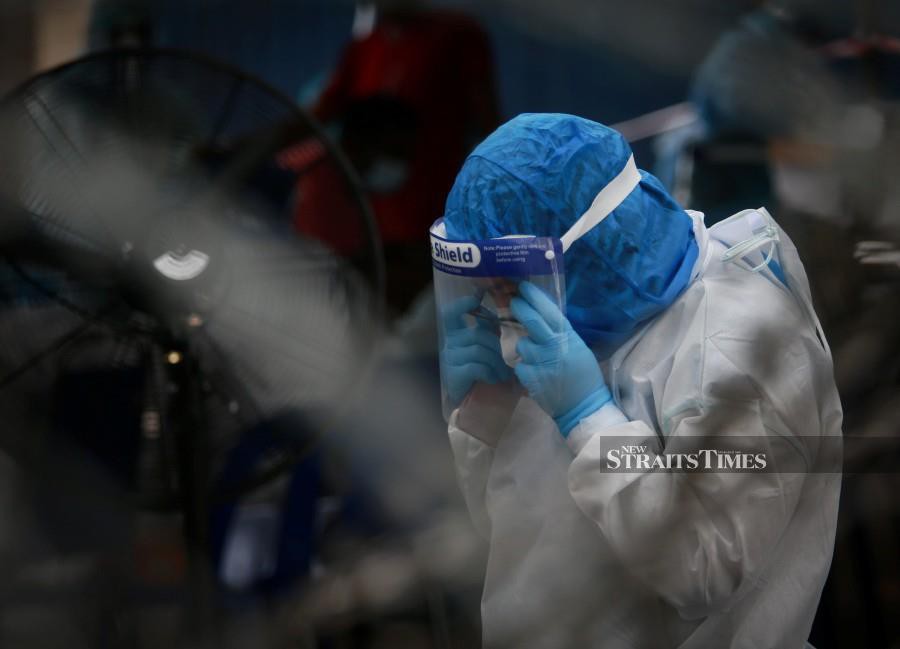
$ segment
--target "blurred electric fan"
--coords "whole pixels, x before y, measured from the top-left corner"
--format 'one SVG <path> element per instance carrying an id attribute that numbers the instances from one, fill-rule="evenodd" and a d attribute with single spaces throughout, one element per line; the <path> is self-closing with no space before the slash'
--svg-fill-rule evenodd
<path id="1" fill-rule="evenodd" d="M 24 447 L 40 428 L 86 428 L 124 424 L 100 442 L 114 471 L 129 475 L 149 506 L 179 505 L 185 510 L 200 547 L 209 506 L 205 499 L 217 459 L 242 431 L 290 411 L 307 423 L 315 438 L 347 406 L 371 359 L 381 310 L 383 262 L 372 219 L 352 172 L 315 124 L 287 98 L 246 74 L 192 53 L 163 50 L 118 50 L 92 55 L 36 77 L 17 89 L 0 107 L 0 282 L 0 404 L 10 425 L 1 443 L 8 448 Z M 340 215 L 309 214 L 311 222 L 329 222 L 343 238 L 340 245 L 308 235 L 303 214 L 288 217 L 287 203 L 305 169 L 331 167 L 332 191 L 340 193 L 345 208 Z M 290 467 L 290 456 L 271 463 L 259 482 Z M 138 405 L 111 423 L 118 406 L 131 400 Z M 42 400 L 48 411 L 64 409 L 61 417 L 24 404 Z M 290 169 L 283 164 L 285 150 L 295 150 Z M 138 452 L 151 441 L 157 452 Z M 307 163 L 297 165 L 298 149 Z"/>

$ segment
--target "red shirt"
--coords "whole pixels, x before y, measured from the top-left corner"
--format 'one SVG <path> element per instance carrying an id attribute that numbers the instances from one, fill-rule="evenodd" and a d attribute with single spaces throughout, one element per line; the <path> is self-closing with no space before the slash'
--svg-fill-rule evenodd
<path id="1" fill-rule="evenodd" d="M 486 35 L 476 22 L 459 14 L 440 11 L 423 11 L 401 16 L 385 15 L 367 37 L 351 42 L 344 51 L 339 65 L 313 112 L 323 122 L 339 120 L 352 103 L 372 97 L 390 97 L 401 101 L 414 111 L 418 123 L 408 179 L 400 190 L 390 194 L 373 194 L 370 198 L 384 243 L 422 243 L 431 223 L 442 214 L 446 196 L 465 157 L 474 144 L 497 125 L 498 119 L 490 49 Z M 296 223 L 301 231 L 311 233 L 320 227 L 309 223 L 319 211 L 331 219 L 344 201 L 323 190 L 310 190 L 309 185 L 328 170 L 324 169 L 301 178 L 299 191 L 320 200 L 332 201 L 334 206 L 314 205 L 301 196 L 298 200 Z"/>

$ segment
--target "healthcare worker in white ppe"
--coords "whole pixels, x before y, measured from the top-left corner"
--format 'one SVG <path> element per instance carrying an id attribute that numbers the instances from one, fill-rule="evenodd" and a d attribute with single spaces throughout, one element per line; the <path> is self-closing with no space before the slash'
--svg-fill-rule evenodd
<path id="1" fill-rule="evenodd" d="M 449 196 L 434 255 L 435 265 L 450 273 L 476 270 L 493 248 L 483 243 L 530 235 L 556 241 L 545 257 L 558 263 L 551 281 L 506 281 L 506 297 L 492 294 L 492 282 L 474 281 L 472 295 L 449 299 L 436 281 L 441 338 L 441 372 L 460 484 L 475 525 L 490 543 L 482 603 L 484 648 L 800 649 L 805 646 L 832 557 L 840 484 L 841 407 L 833 380 L 831 356 L 811 303 L 805 272 L 792 243 L 764 209 L 744 211 L 707 230 L 701 214 L 681 209 L 653 176 L 637 169 L 627 142 L 611 128 L 569 115 L 539 114 L 518 116 L 487 138 L 466 161 Z M 453 242 L 480 242 L 480 254 Z"/>

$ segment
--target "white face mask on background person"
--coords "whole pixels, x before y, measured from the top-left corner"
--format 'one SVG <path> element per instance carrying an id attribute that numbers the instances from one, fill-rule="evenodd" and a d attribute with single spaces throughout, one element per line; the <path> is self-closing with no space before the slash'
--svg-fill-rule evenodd
<path id="1" fill-rule="evenodd" d="M 409 166 L 407 162 L 395 158 L 382 156 L 375 160 L 364 176 L 364 185 L 368 191 L 378 194 L 389 194 L 400 190 L 406 183 L 409 177 Z"/>

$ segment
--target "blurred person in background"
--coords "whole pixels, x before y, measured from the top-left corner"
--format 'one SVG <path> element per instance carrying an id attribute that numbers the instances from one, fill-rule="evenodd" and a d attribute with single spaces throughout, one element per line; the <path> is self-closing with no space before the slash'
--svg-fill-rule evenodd
<path id="1" fill-rule="evenodd" d="M 435 9 L 418 0 L 383 0 L 359 7 L 361 16 L 371 20 L 345 48 L 338 65 L 311 111 L 324 123 L 336 125 L 340 133 L 337 140 L 364 182 L 386 250 L 388 303 L 395 312 L 403 312 L 428 283 L 430 275 L 427 257 L 422 254 L 421 234 L 442 211 L 444 199 L 467 152 L 499 123 L 491 53 L 487 35 L 475 21 L 455 12 Z M 302 177 L 297 189 L 295 225 L 301 232 L 319 235 L 324 241 L 334 241 L 341 252 L 351 251 L 358 240 L 334 215 L 342 213 L 342 196 L 333 190 L 328 170 L 320 167 Z"/>
<path id="2" fill-rule="evenodd" d="M 808 146 L 807 163 L 823 157 L 822 146 L 830 142 L 840 121 L 843 101 L 838 85 L 817 47 L 825 41 L 825 27 L 808 11 L 802 14 L 789 10 L 784 2 L 770 2 L 744 17 L 738 25 L 719 39 L 694 75 L 691 98 L 699 114 L 699 122 L 690 129 L 688 135 L 673 138 L 682 151 L 670 149 L 672 142 L 662 141 L 664 152 L 670 154 L 660 166 L 661 179 L 676 192 L 678 198 L 688 197 L 707 207 L 707 222 L 715 222 L 739 209 L 733 185 L 743 181 L 747 187 L 743 194 L 752 199 L 771 198 L 774 180 L 767 175 L 754 177 L 755 185 L 741 179 L 749 169 L 775 167 L 775 177 L 780 175 L 780 160 L 767 145 L 780 143 Z M 832 191 L 814 193 L 793 201 L 828 218 L 836 218 L 837 204 Z M 692 155 L 694 167 L 688 174 L 680 174 L 678 154 Z M 744 163 L 745 168 L 736 169 L 738 163 Z"/>
<path id="3" fill-rule="evenodd" d="M 522 281 L 509 307 L 515 326 L 500 319 L 499 332 L 465 316 L 477 308 L 477 299 L 437 305 L 446 330 L 441 355 L 444 388 L 464 398 L 450 416 L 449 433 L 462 489 L 477 528 L 491 543 L 482 602 L 484 647 L 761 647 L 804 648 L 831 561 L 840 486 L 841 407 L 834 384 L 830 352 L 812 307 L 805 272 L 792 242 L 764 210 L 746 210 L 709 229 L 699 213 L 683 211 L 651 174 L 637 170 L 628 143 L 614 130 L 577 117 L 548 114 L 520 116 L 498 129 L 468 157 L 448 198 L 443 222 L 449 242 L 469 242 L 513 235 L 560 237 L 565 251 L 565 313 L 536 285 Z M 696 453 L 712 444 L 767 457 L 767 469 L 732 472 L 683 472 L 664 465 L 670 455 Z M 663 465 L 615 470 L 608 458 L 626 446 L 644 449 L 649 460 Z M 519 338 L 510 355 L 509 335 Z"/>
<path id="4" fill-rule="evenodd" d="M 842 327 L 861 309 L 860 300 L 865 292 L 863 272 L 854 256 L 854 240 L 887 236 L 895 238 L 900 221 L 893 179 L 900 168 L 895 97 L 899 94 L 890 72 L 896 64 L 900 41 L 884 32 L 890 27 L 877 21 L 877 3 L 815 3 L 804 0 L 781 0 L 765 3 L 719 39 L 695 74 L 691 97 L 701 118 L 692 125 L 658 140 L 660 178 L 679 201 L 704 206 L 709 225 L 748 205 L 770 205 L 777 211 L 780 223 L 789 230 L 808 265 L 817 269 L 812 279 L 812 292 L 826 328 Z"/>

